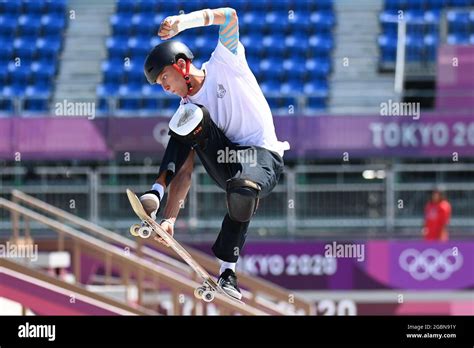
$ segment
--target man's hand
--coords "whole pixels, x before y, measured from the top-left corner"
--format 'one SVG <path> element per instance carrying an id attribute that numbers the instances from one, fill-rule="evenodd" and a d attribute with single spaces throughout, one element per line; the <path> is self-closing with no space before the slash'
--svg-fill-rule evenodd
<path id="1" fill-rule="evenodd" d="M 159 29 L 158 34 L 162 40 L 166 40 L 171 38 L 177 35 L 179 32 L 178 23 L 179 25 L 179 16 L 169 16 L 164 19 L 161 24 Z"/>
<path id="2" fill-rule="evenodd" d="M 169 235 L 173 237 L 174 233 L 174 225 L 168 220 L 163 220 L 160 225 Z M 168 243 L 163 239 L 155 236 L 154 239 L 159 242 L 168 247 L 169 247 Z"/>

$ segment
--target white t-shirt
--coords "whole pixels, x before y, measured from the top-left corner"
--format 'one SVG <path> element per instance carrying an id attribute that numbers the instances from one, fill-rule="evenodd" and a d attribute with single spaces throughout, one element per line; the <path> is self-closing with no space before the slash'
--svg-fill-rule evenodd
<path id="1" fill-rule="evenodd" d="M 200 104 L 206 107 L 209 111 L 211 118 L 231 141 L 240 145 L 252 145 L 259 146 L 278 153 L 282 157 L 285 150 L 290 149 L 289 142 L 278 142 L 270 108 L 256 79 L 249 67 L 245 57 L 245 50 L 242 44 L 238 42 L 237 54 L 232 54 L 218 39 L 218 44 L 211 57 L 202 67 L 206 72 L 205 80 L 200 90 L 194 95 L 183 99 L 180 103 L 190 102 Z"/>

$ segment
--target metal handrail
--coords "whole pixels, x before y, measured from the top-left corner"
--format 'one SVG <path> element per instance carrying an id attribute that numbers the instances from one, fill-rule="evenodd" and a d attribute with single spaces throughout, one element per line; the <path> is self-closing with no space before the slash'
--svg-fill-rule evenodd
<path id="1" fill-rule="evenodd" d="M 179 264 L 179 272 L 187 271 L 187 275 L 191 277 L 192 273 L 188 267 L 184 267 L 181 262 L 176 261 L 177 255 L 171 250 L 156 243 L 147 243 L 143 246 L 139 243 L 134 242 L 127 239 L 92 223 L 86 220 L 73 215 L 35 198 L 28 195 L 18 190 L 12 190 L 12 196 L 14 200 L 19 200 L 25 204 L 29 205 L 46 213 L 53 215 L 56 220 L 66 221 L 77 225 L 91 233 L 104 239 L 111 243 L 129 247 L 131 250 L 135 250 L 137 254 L 149 257 L 155 261 L 164 262 L 175 267 Z M 260 300 L 261 296 L 272 298 L 278 301 L 287 302 L 289 294 L 287 290 L 271 283 L 254 277 L 241 274 L 239 278 L 241 286 L 249 290 L 244 294 L 244 298 L 257 307 L 267 311 L 275 311 L 275 308 L 270 307 L 264 302 Z M 217 272 L 219 265 L 216 260 L 201 252 L 190 247 L 186 247 L 189 253 L 209 272 L 213 274 Z M 315 311 L 312 304 L 297 298 L 291 300 L 296 309 L 303 310 L 308 314 L 313 314 Z"/>
<path id="2" fill-rule="evenodd" d="M 181 306 L 179 302 L 179 295 L 186 294 L 192 297 L 194 293 L 194 289 L 201 284 L 155 264 L 148 260 L 132 254 L 125 256 L 121 249 L 89 236 L 73 228 L 0 197 L 0 207 L 9 210 L 12 214 L 33 220 L 41 223 L 46 226 L 59 235 L 58 242 L 64 241 L 65 237 L 72 239 L 73 245 L 73 266 L 76 284 L 80 279 L 81 270 L 80 267 L 80 260 L 82 252 L 85 251 L 90 255 L 100 255 L 105 262 L 106 266 L 111 268 L 115 265 L 117 269 L 120 269 L 124 285 L 128 286 L 134 277 L 138 285 L 138 304 L 141 305 L 141 299 L 143 296 L 143 291 L 144 279 L 148 278 L 153 280 L 153 284 L 163 283 L 171 289 L 174 307 L 174 314 L 178 314 L 181 310 Z M 232 313 L 238 313 L 246 315 L 263 315 L 265 313 L 255 308 L 238 304 L 224 296 L 220 294 L 216 294 L 214 305 L 221 307 L 224 311 Z M 18 224 L 13 224 L 14 234 L 19 235 Z"/>

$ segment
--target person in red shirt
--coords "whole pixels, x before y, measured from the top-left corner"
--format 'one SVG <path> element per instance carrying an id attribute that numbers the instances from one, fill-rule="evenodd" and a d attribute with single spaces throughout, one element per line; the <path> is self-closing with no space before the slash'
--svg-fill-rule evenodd
<path id="1" fill-rule="evenodd" d="M 431 200 L 425 205 L 425 221 L 423 231 L 423 236 L 426 241 L 448 241 L 448 232 L 447 228 L 451 215 L 451 206 L 440 189 L 433 189 L 431 196 Z"/>

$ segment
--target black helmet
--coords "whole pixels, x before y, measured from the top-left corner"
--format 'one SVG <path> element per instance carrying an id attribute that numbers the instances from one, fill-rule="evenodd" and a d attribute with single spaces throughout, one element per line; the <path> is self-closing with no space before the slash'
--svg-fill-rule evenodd
<path id="1" fill-rule="evenodd" d="M 178 41 L 166 41 L 154 47 L 152 51 L 148 55 L 145 61 L 144 68 L 144 72 L 148 82 L 151 84 L 155 84 L 158 76 L 166 66 L 175 64 L 179 58 L 183 58 L 192 61 L 194 57 L 190 49 L 184 44 Z"/>

